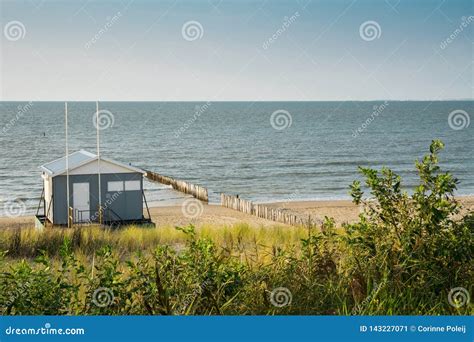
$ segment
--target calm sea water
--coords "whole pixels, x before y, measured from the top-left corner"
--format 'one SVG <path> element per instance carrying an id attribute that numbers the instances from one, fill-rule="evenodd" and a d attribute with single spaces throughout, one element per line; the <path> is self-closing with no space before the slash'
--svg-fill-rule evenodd
<path id="1" fill-rule="evenodd" d="M 217 103 L 191 102 L 105 102 L 100 104 L 100 109 L 112 112 L 113 125 L 101 132 L 101 143 L 103 156 L 202 185 L 210 190 L 211 201 L 217 202 L 219 192 L 233 193 L 255 201 L 275 201 L 348 198 L 348 185 L 355 179 L 360 179 L 357 170 L 358 165 L 378 168 L 389 166 L 401 174 L 406 188 L 412 188 L 417 181 L 414 162 L 426 152 L 432 139 L 439 138 L 446 142 L 446 149 L 442 155 L 442 166 L 461 180 L 458 194 L 474 194 L 474 123 L 457 131 L 450 127 L 448 119 L 450 113 L 458 109 L 473 114 L 474 101 L 413 102 L 223 102 Z M 64 155 L 65 146 L 64 121 L 64 104 L 57 102 L 0 102 L 0 216 L 7 201 L 20 200 L 26 202 L 29 214 L 36 207 L 42 188 L 39 166 Z M 92 121 L 96 103 L 72 102 L 69 106 L 69 139 L 70 151 L 85 149 L 95 153 L 95 128 Z M 167 187 L 146 182 L 146 196 L 155 205 L 172 203 L 182 197 Z"/>

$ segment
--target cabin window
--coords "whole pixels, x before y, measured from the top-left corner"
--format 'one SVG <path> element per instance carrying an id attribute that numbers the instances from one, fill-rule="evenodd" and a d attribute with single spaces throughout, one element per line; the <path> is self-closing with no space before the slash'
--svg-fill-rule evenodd
<path id="1" fill-rule="evenodd" d="M 125 191 L 137 191 L 141 190 L 141 185 L 139 180 L 134 180 L 132 181 L 125 181 Z"/>
<path id="2" fill-rule="evenodd" d="M 107 187 L 107 191 L 110 192 L 120 192 L 124 190 L 124 186 L 123 181 L 109 181 Z"/>

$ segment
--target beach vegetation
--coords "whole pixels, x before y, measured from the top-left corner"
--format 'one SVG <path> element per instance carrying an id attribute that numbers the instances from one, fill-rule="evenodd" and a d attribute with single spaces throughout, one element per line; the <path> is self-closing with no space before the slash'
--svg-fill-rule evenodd
<path id="1" fill-rule="evenodd" d="M 459 183 L 454 176 L 441 170 L 438 158 L 443 146 L 442 142 L 434 140 L 427 155 L 416 164 L 420 184 L 410 193 L 406 191 L 401 177 L 387 167 L 381 170 L 360 168 L 365 183 L 354 181 L 350 190 L 354 202 L 362 207 L 358 222 L 337 227 L 333 219 L 327 217 L 321 226 L 309 221 L 302 227 L 254 227 L 244 224 L 227 227 L 196 227 L 192 226 L 146 229 L 133 226 L 114 230 L 95 227 L 77 227 L 73 229 L 47 229 L 41 232 L 33 229 L 7 229 L 0 232 L 0 312 L 4 315 L 311 315 L 472 315 L 474 311 L 469 299 L 474 277 L 474 215 L 469 212 L 460 216 L 460 206 L 453 195 Z M 464 288 L 468 295 L 463 302 L 453 301 L 452 289 Z"/>

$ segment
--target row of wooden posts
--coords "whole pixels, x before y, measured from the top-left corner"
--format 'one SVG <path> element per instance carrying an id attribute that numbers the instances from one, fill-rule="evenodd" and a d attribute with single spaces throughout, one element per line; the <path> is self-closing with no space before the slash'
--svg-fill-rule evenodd
<path id="1" fill-rule="evenodd" d="M 233 195 L 221 194 L 221 206 L 239 211 L 248 214 L 262 218 L 290 225 L 303 225 L 305 224 L 303 219 L 292 213 L 285 212 L 280 209 L 258 204 L 245 200 Z M 188 194 L 206 203 L 209 203 L 208 192 L 206 188 L 186 182 L 181 180 L 177 180 L 171 177 L 162 175 L 151 171 L 146 171 L 146 177 L 150 180 L 167 185 L 171 185 L 175 190 Z"/>
<path id="2" fill-rule="evenodd" d="M 294 214 L 282 211 L 281 209 L 269 207 L 261 204 L 256 204 L 248 200 L 242 199 L 236 196 L 231 195 L 221 194 L 221 206 L 236 210 L 252 215 L 262 218 L 274 221 L 291 225 L 303 225 L 305 224 L 303 219 Z"/>
<path id="3" fill-rule="evenodd" d="M 181 180 L 177 180 L 171 177 L 166 176 L 150 171 L 146 171 L 146 177 L 151 180 L 157 182 L 167 185 L 171 185 L 173 189 L 184 193 L 189 194 L 198 199 L 204 202 L 208 203 L 209 199 L 208 198 L 208 190 L 201 186 L 186 182 Z"/>

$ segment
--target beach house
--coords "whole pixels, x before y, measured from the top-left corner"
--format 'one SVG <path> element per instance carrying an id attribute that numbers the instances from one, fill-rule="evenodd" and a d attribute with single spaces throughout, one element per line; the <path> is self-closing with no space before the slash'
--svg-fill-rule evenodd
<path id="1" fill-rule="evenodd" d="M 43 191 L 37 213 L 37 225 L 65 225 L 96 223 L 110 225 L 151 223 L 149 212 L 143 189 L 143 176 L 146 172 L 136 167 L 128 165 L 82 150 L 40 166 L 43 182 Z M 143 216 L 144 206 L 147 208 L 148 218 Z M 43 209 L 43 214 L 39 215 L 41 205 Z"/>

